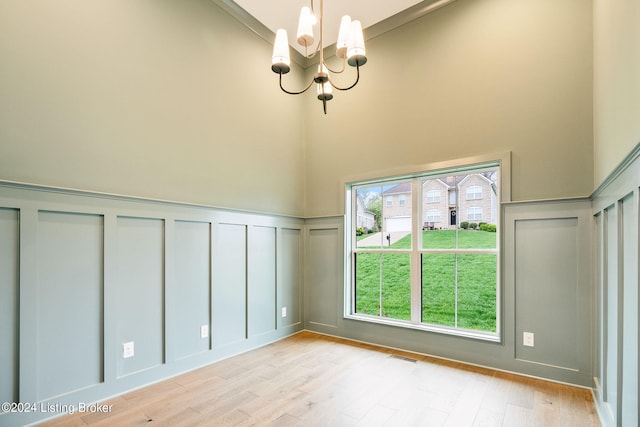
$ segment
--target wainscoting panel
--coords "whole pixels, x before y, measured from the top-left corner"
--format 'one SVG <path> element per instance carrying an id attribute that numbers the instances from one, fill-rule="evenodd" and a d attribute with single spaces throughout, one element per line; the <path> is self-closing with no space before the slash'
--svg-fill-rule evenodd
<path id="1" fill-rule="evenodd" d="M 621 347 L 622 357 L 622 384 L 620 388 L 621 392 L 621 415 L 622 425 L 640 425 L 640 418 L 638 410 L 639 386 L 639 321 L 638 312 L 639 308 L 638 273 L 640 262 L 638 247 L 639 224 L 638 209 L 638 199 L 635 194 L 631 193 L 619 202 L 621 226 L 621 235 L 623 236 L 621 261 L 622 265 L 621 277 L 622 281 L 622 302 L 621 306 L 622 316 L 622 343 Z"/>
<path id="2" fill-rule="evenodd" d="M 174 349 L 176 358 L 181 359 L 197 354 L 210 349 L 210 333 L 207 332 L 206 337 L 201 337 L 201 327 L 206 326 L 208 331 L 210 327 L 211 305 L 210 291 L 211 277 L 211 224 L 207 222 L 181 221 L 175 221 L 175 264 L 174 285 L 168 294 L 167 314 L 170 320 L 167 326 L 172 329 L 170 335 L 168 330 L 167 335 L 173 337 L 174 345 L 170 346 Z"/>
<path id="3" fill-rule="evenodd" d="M 46 187 L 0 181 L 0 361 L 0 402 L 31 404 L 29 412 L 0 410 L 0 427 L 29 425 L 78 409 L 80 403 L 88 405 L 281 339 L 302 329 L 302 231 L 305 223 L 302 219 Z M 133 341 L 133 356 L 125 358 L 122 345 Z M 280 323 L 279 303 L 287 304 L 287 317 Z M 202 327 L 209 328 L 208 334 L 201 334 Z"/>
<path id="4" fill-rule="evenodd" d="M 214 256 L 213 305 L 214 320 L 213 325 L 213 339 L 214 347 L 228 345 L 247 338 L 247 226 L 242 224 L 219 224 L 214 232 L 217 236 L 217 244 Z"/>
<path id="5" fill-rule="evenodd" d="M 12 402 L 18 400 L 18 368 L 19 364 L 18 353 L 18 342 L 19 284 L 19 211 L 15 209 L 0 209 L 0 326 L 0 381 L 0 402 Z"/>
<path id="6" fill-rule="evenodd" d="M 43 400 L 101 383 L 103 379 L 102 363 L 103 351 L 103 224 L 103 216 L 40 211 L 38 217 L 38 300 L 45 303 L 39 305 L 37 322 L 38 334 L 37 346 L 38 364 L 38 400 Z M 68 305 L 69 301 L 75 301 L 71 309 Z"/>
<path id="7" fill-rule="evenodd" d="M 597 341 L 594 370 L 596 406 L 605 427 L 614 426 L 640 425 L 639 402 L 640 390 L 639 373 L 639 318 L 640 300 L 638 286 L 640 259 L 639 251 L 640 162 L 640 143 L 593 195 L 593 211 L 595 228 L 594 251 L 597 255 L 594 267 L 597 303 L 594 309 L 598 316 L 595 326 Z"/>
<path id="8" fill-rule="evenodd" d="M 510 334 L 513 329 L 513 339 L 515 359 L 522 366 L 522 371 L 559 380 L 590 386 L 592 379 L 592 347 L 591 324 L 592 320 L 591 243 L 592 220 L 589 199 L 576 200 L 521 203 L 515 203 L 505 207 L 505 248 L 504 261 L 506 306 L 513 297 L 514 308 L 513 317 L 507 314 L 505 320 Z M 534 346 L 525 345 L 524 332 L 534 333 Z"/>
<path id="9" fill-rule="evenodd" d="M 618 391 L 619 380 L 617 372 L 620 360 L 619 345 L 622 337 L 618 336 L 619 327 L 618 322 L 620 305 L 622 298 L 619 287 L 618 276 L 618 216 L 617 205 L 604 210 L 605 226 L 605 244 L 608 249 L 605 255 L 606 274 L 604 292 L 604 313 L 606 313 L 605 354 L 604 378 L 606 379 L 606 387 L 604 392 L 606 405 L 613 414 L 617 412 L 619 389 Z"/>
<path id="10" fill-rule="evenodd" d="M 124 343 L 134 342 L 134 357 L 127 358 L 119 357 L 117 371 L 119 377 L 151 368 L 163 364 L 165 359 L 164 352 L 164 221 L 160 219 L 118 217 L 118 278 L 116 286 L 117 304 L 117 337 L 121 356 Z"/>
<path id="11" fill-rule="evenodd" d="M 254 336 L 275 330 L 277 326 L 276 309 L 277 286 L 276 281 L 276 228 L 272 227 L 254 226 L 249 229 L 248 266 L 248 336 Z"/>
<path id="12" fill-rule="evenodd" d="M 515 256 L 517 260 L 515 269 L 516 331 L 516 358 L 525 361 L 549 365 L 572 370 L 578 370 L 578 330 L 579 284 L 578 261 L 579 251 L 577 235 L 578 231 L 578 218 L 559 218 L 557 219 L 528 219 L 515 221 Z M 524 346 L 521 338 L 524 332 L 534 333 L 534 347 Z M 562 334 L 555 333 L 558 329 L 557 325 L 562 325 Z"/>
<path id="13" fill-rule="evenodd" d="M 279 260 L 280 270 L 280 292 L 278 296 L 280 302 L 279 307 L 286 307 L 287 311 L 287 315 L 281 321 L 283 326 L 297 325 L 302 323 L 302 306 L 301 302 L 303 293 L 301 284 L 303 279 L 302 268 L 303 254 L 302 233 L 300 229 L 282 228 L 281 233 L 280 246 L 282 255 Z"/>
<path id="14" fill-rule="evenodd" d="M 320 328 L 319 332 L 326 332 L 337 327 L 338 317 L 342 315 L 341 301 L 338 297 L 341 287 L 335 286 L 342 283 L 343 259 L 343 236 L 342 227 L 328 227 L 320 225 L 316 226 L 311 225 L 307 230 L 306 275 L 306 286 L 308 306 L 307 322 Z"/>

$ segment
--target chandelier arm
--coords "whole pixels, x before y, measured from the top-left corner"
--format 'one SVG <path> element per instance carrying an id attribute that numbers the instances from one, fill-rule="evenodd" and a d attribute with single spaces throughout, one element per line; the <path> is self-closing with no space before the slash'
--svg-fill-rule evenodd
<path id="1" fill-rule="evenodd" d="M 280 89 L 284 92 L 291 95 L 297 95 L 301 94 L 305 92 L 311 87 L 314 82 L 313 79 L 306 87 L 306 88 L 301 91 L 297 92 L 290 91 L 284 88 L 282 84 L 282 74 L 280 71 L 279 76 L 279 81 Z"/>
<path id="2" fill-rule="evenodd" d="M 329 68 L 327 64 L 324 64 L 328 71 L 329 71 L 334 74 L 340 74 L 345 71 L 346 67 L 346 59 L 345 57 L 342 63 L 342 68 L 339 70 L 334 70 L 330 68 Z"/>
<path id="3" fill-rule="evenodd" d="M 356 86 L 358 84 L 360 75 L 359 74 L 359 65 L 356 64 L 357 77 L 354 83 L 351 85 L 347 87 L 343 88 L 337 86 L 332 82 L 329 80 L 330 83 L 332 87 L 338 90 L 343 91 L 349 90 Z"/>
<path id="4" fill-rule="evenodd" d="M 307 54 L 308 50 L 306 45 L 305 47 L 305 58 L 310 59 L 314 58 L 318 53 L 319 49 L 319 41 L 316 45 L 316 46 L 311 54 Z"/>

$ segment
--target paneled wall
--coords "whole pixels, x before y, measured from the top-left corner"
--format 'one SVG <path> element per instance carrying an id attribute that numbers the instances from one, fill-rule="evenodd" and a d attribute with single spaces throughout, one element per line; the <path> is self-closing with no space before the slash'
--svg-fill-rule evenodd
<path id="1" fill-rule="evenodd" d="M 588 198 L 562 201 L 519 202 L 504 205 L 501 232 L 501 269 L 499 318 L 502 329 L 502 339 L 499 343 L 344 318 L 345 269 L 343 217 L 330 217 L 307 220 L 305 228 L 306 237 L 305 292 L 306 297 L 305 328 L 320 332 L 433 355 L 485 366 L 588 387 L 592 386 L 592 311 L 591 246 L 591 204 Z M 535 333 L 534 347 L 523 346 L 523 332 Z"/>
<path id="2" fill-rule="evenodd" d="M 305 267 L 305 321 L 308 328 L 315 331 L 335 335 L 341 335 L 338 331 L 343 311 L 344 293 L 343 284 L 344 250 L 343 241 L 344 235 L 343 231 L 342 216 L 310 220 L 306 228 Z"/>
<path id="3" fill-rule="evenodd" d="M 505 238 L 503 251 L 505 298 L 505 332 L 514 334 L 515 358 L 527 373 L 556 380 L 592 387 L 591 357 L 592 339 L 590 324 L 592 320 L 591 255 L 591 232 L 590 204 L 587 199 L 514 204 L 505 209 Z M 534 346 L 525 346 L 523 335 L 526 331 L 535 334 Z"/>
<path id="4" fill-rule="evenodd" d="M 638 288 L 640 257 L 639 253 L 640 157 L 640 143 L 594 194 L 593 213 L 595 220 L 595 261 L 596 302 L 594 310 L 597 314 L 595 328 L 598 342 L 594 367 L 596 401 L 603 423 L 608 426 L 631 426 L 640 425 L 640 416 L 638 406 L 640 384 L 639 379 L 639 319 L 640 299 Z"/>
<path id="5" fill-rule="evenodd" d="M 58 415 L 57 406 L 92 403 L 282 338 L 302 329 L 303 223 L 301 219 L 228 211 L 211 208 L 4 183 L 0 185 L 0 324 L 0 402 L 33 403 L 29 413 L 0 413 L 1 426 L 22 425 Z M 133 343 L 134 357 L 123 357 L 123 343 Z"/>

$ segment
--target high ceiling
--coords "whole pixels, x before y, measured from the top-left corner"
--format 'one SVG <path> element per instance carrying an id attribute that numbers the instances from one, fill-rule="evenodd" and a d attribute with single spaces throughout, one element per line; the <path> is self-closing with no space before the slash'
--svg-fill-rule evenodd
<path id="1" fill-rule="evenodd" d="M 343 15 L 349 15 L 354 20 L 360 20 L 364 29 L 366 39 L 385 32 L 447 4 L 454 0 L 347 0 L 324 0 L 323 41 L 324 46 L 330 46 L 336 42 L 340 20 Z M 299 13 L 302 6 L 310 6 L 312 0 L 212 0 L 222 6 L 264 38 L 272 42 L 277 29 L 282 28 L 287 30 L 291 46 L 304 55 L 304 48 L 297 44 L 296 37 Z M 320 0 L 314 0 L 313 5 L 317 15 L 320 8 Z M 317 28 L 314 28 L 316 40 L 318 41 Z"/>

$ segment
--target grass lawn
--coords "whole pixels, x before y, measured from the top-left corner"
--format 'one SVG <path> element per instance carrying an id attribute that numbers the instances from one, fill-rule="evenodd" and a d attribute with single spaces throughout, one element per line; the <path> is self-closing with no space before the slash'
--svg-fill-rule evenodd
<path id="1" fill-rule="evenodd" d="M 458 235 L 458 245 L 456 246 L 456 235 L 455 230 L 435 230 L 431 231 L 422 231 L 423 249 L 453 249 L 457 248 L 462 249 L 487 249 L 496 248 L 496 233 L 480 231 L 459 230 Z M 399 249 L 411 249 L 411 234 L 407 235 L 390 246 L 384 248 Z"/>
<path id="2" fill-rule="evenodd" d="M 424 254 L 422 260 L 422 322 L 455 327 L 457 307 L 457 326 L 468 329 L 495 332 L 496 328 L 496 254 Z M 410 321 L 410 255 L 394 253 L 358 253 L 356 260 L 356 312 Z M 489 232 L 460 230 L 458 237 L 458 247 L 466 249 L 483 249 L 496 247 L 496 234 Z M 435 230 L 422 232 L 424 247 L 430 249 L 440 249 L 455 248 L 455 230 Z M 407 236 L 390 247 L 394 249 L 409 249 L 411 236 Z"/>

